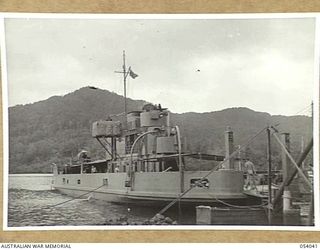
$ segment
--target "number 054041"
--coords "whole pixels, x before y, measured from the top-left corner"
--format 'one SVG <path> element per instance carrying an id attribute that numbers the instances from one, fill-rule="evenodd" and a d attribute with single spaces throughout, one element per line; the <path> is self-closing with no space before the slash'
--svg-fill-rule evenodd
<path id="1" fill-rule="evenodd" d="M 300 244 L 300 248 L 305 249 L 316 249 L 317 248 L 317 244 L 311 243 L 305 244 L 307 243 L 303 244 Z"/>

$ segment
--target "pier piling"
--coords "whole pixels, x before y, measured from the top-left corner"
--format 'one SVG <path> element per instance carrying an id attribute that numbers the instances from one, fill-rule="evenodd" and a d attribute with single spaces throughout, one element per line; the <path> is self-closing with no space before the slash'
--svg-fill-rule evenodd
<path id="1" fill-rule="evenodd" d="M 211 207 L 209 206 L 197 206 L 196 209 L 196 224 L 203 225 L 211 225 Z"/>

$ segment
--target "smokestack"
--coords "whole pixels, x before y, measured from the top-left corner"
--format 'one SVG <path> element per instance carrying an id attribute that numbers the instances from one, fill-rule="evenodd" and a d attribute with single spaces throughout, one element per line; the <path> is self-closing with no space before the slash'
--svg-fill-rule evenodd
<path id="1" fill-rule="evenodd" d="M 230 156 L 233 153 L 234 149 L 234 143 L 233 132 L 229 126 L 228 126 L 225 132 L 225 146 L 226 152 L 225 156 L 226 158 Z M 234 169 L 234 158 L 227 160 L 225 164 L 227 170 L 228 169 Z"/>

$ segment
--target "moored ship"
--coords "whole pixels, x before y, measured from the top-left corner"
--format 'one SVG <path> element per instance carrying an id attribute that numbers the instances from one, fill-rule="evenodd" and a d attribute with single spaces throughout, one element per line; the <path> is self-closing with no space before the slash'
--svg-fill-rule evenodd
<path id="1" fill-rule="evenodd" d="M 106 158 L 98 161 L 91 161 L 88 152 L 83 151 L 79 155 L 79 163 L 54 167 L 54 176 L 53 187 L 63 193 L 73 196 L 87 196 L 96 199 L 120 203 L 131 203 L 143 205 L 150 204 L 166 204 L 177 198 L 183 204 L 194 204 L 209 205 L 224 202 L 231 202 L 235 204 L 245 204 L 253 198 L 244 193 L 244 173 L 239 169 L 235 169 L 234 160 L 230 156 L 233 151 L 233 131 L 227 130 L 225 134 L 226 138 L 226 156 L 186 152 L 178 126 L 172 126 L 170 120 L 170 112 L 166 108 L 162 108 L 161 105 L 145 104 L 141 110 L 127 112 L 125 93 L 125 111 L 122 116 L 108 117 L 108 119 L 94 122 L 92 126 L 92 135 L 106 151 Z M 186 157 L 198 158 L 220 162 L 219 167 L 212 163 L 210 169 L 205 171 L 193 170 L 185 161 Z M 131 68 L 126 68 L 124 59 L 123 72 L 125 84 L 126 77 L 132 74 Z"/>

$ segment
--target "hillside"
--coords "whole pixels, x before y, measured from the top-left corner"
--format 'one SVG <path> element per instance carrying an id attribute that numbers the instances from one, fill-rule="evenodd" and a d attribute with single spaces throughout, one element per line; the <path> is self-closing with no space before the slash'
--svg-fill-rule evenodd
<path id="1" fill-rule="evenodd" d="M 43 172 L 50 172 L 50 164 L 54 162 L 58 164 L 63 164 L 69 160 L 71 156 L 75 156 L 81 149 L 88 149 L 94 158 L 104 157 L 104 153 L 100 146 L 91 136 L 91 125 L 93 121 L 105 118 L 110 114 L 115 114 L 123 112 L 123 97 L 105 90 L 99 89 L 95 90 L 85 87 L 64 96 L 55 96 L 46 100 L 26 105 L 19 105 L 9 108 L 9 127 L 10 173 Z M 224 154 L 224 131 L 227 126 L 231 126 L 235 134 L 235 145 L 242 144 L 250 137 L 267 125 L 280 123 L 278 128 L 282 131 L 291 133 L 292 148 L 293 153 L 299 151 L 301 136 L 305 137 L 307 142 L 312 134 L 311 117 L 301 116 L 288 117 L 284 116 L 272 116 L 267 113 L 256 112 L 246 108 L 232 108 L 220 111 L 204 113 L 194 113 L 172 114 L 172 123 L 180 126 L 183 134 L 186 138 L 186 143 L 189 150 L 195 152 L 201 151 L 220 154 Z M 264 134 L 257 138 L 253 144 L 246 149 L 247 154 L 259 165 L 263 166 L 265 160 L 266 142 L 266 135 Z M 128 110 L 140 109 L 145 101 L 128 99 Z M 276 147 L 274 147 L 274 161 L 278 163 L 279 159 Z"/>
<path id="2" fill-rule="evenodd" d="M 232 108 L 208 113 L 196 113 L 174 114 L 173 116 L 177 123 L 182 129 L 183 134 L 187 137 L 187 145 L 189 150 L 195 152 L 205 152 L 223 155 L 225 153 L 224 144 L 224 132 L 227 126 L 230 126 L 234 132 L 234 142 L 235 146 L 244 144 L 249 139 L 268 125 L 277 125 L 276 127 L 280 133 L 290 133 L 291 149 L 294 155 L 299 155 L 301 148 L 301 138 L 304 137 L 305 144 L 309 141 L 312 136 L 312 125 L 311 118 L 306 116 L 294 116 L 290 117 L 282 116 L 272 116 L 268 113 L 258 112 L 245 108 Z M 262 168 L 266 165 L 267 136 L 265 132 L 261 134 L 246 148 L 245 153 L 254 163 Z M 280 166 L 280 147 L 272 138 L 272 156 L 274 166 Z"/>
<path id="3" fill-rule="evenodd" d="M 24 105 L 20 105 L 9 108 L 9 134 L 10 164 L 9 168 L 11 173 L 22 172 L 49 172 L 51 162 L 63 163 L 73 155 L 74 156 L 83 148 L 90 150 L 94 156 L 104 155 L 97 142 L 91 136 L 91 125 L 93 121 L 105 118 L 110 114 L 115 114 L 123 112 L 123 97 L 111 92 L 99 89 L 95 90 L 85 87 L 64 96 L 55 96 L 43 101 L 32 104 Z M 144 102 L 142 101 L 135 101 L 128 99 L 128 109 L 132 110 L 140 108 Z"/>

